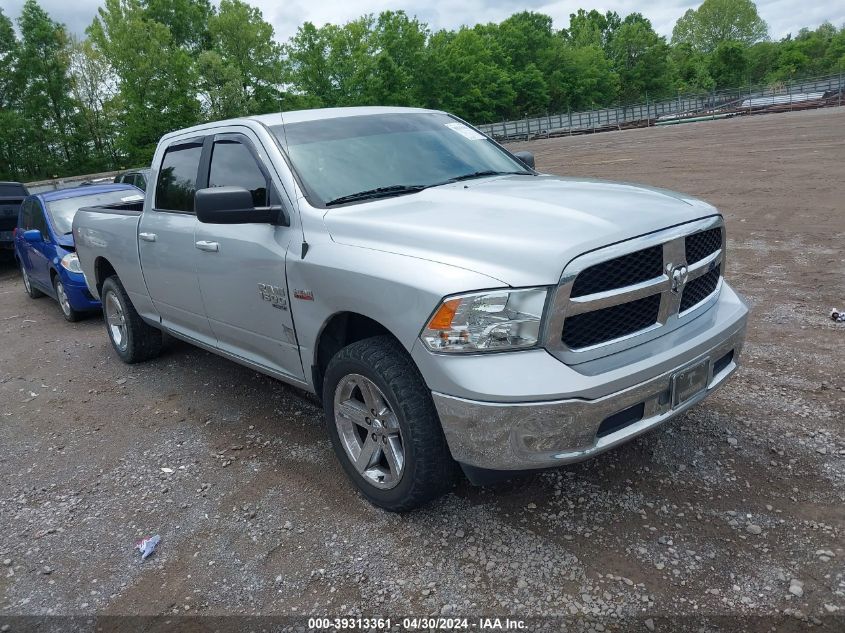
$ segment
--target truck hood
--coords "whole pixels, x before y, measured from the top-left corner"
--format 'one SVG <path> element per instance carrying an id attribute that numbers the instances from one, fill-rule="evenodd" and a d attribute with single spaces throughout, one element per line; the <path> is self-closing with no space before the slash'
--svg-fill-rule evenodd
<path id="1" fill-rule="evenodd" d="M 549 176 L 504 176 L 456 183 L 424 190 L 419 193 L 330 209 L 325 214 L 324 221 L 333 240 L 342 244 L 391 252 L 452 265 L 483 274 L 513 287 L 557 284 L 565 265 L 577 256 L 594 249 L 718 213 L 713 206 L 682 194 L 628 183 Z"/>

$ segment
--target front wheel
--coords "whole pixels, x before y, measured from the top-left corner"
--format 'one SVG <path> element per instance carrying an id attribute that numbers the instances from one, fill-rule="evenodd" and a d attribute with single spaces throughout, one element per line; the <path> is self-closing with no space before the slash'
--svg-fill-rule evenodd
<path id="1" fill-rule="evenodd" d="M 108 336 L 116 352 L 125 363 L 132 364 L 155 358 L 160 354 L 162 346 L 162 332 L 142 320 L 130 300 L 122 284 L 117 276 L 111 276 L 102 284 L 101 297 Z"/>
<path id="2" fill-rule="evenodd" d="M 65 319 L 70 322 L 75 322 L 81 319 L 83 315 L 81 312 L 74 310 L 70 303 L 69 299 L 63 284 L 57 275 L 53 280 L 53 284 L 57 299 Z"/>
<path id="3" fill-rule="evenodd" d="M 415 365 L 398 343 L 389 337 L 381 336 L 358 341 L 344 348 L 329 362 L 324 381 L 323 400 L 328 431 L 336 453 L 348 477 L 371 503 L 387 510 L 399 512 L 413 509 L 447 492 L 455 482 L 458 467 L 450 455 L 430 393 Z"/>

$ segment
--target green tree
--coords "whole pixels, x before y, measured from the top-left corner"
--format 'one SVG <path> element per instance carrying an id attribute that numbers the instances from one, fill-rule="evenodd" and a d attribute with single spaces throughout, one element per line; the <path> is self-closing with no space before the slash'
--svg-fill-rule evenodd
<path id="1" fill-rule="evenodd" d="M 571 45 L 578 47 L 597 46 L 607 51 L 614 34 L 623 22 L 617 12 L 607 11 L 604 15 L 594 9 L 588 12 L 580 8 L 576 13 L 570 15 L 570 27 L 562 32 L 564 36 Z"/>
<path id="2" fill-rule="evenodd" d="M 714 51 L 720 42 L 736 41 L 748 45 L 768 38 L 768 28 L 764 20 L 759 16 L 756 6 L 752 0 L 706 0 L 696 9 L 689 9 L 678 21 L 673 30 L 672 43 L 688 43 L 698 50 L 706 52 Z"/>
<path id="3" fill-rule="evenodd" d="M 14 75 L 19 52 L 19 44 L 15 34 L 11 19 L 4 14 L 0 7 L 0 108 L 6 109 L 12 105 L 14 89 Z"/>
<path id="4" fill-rule="evenodd" d="M 374 104 L 397 105 L 421 105 L 424 99 L 421 78 L 425 74 L 427 27 L 401 11 L 384 11 L 377 18 L 367 15 L 340 26 L 327 24 L 319 29 L 310 23 L 304 24 L 285 48 L 289 80 L 297 93 L 313 95 L 322 106 L 338 106 Z"/>
<path id="5" fill-rule="evenodd" d="M 464 27 L 456 33 L 438 32 L 433 35 L 430 42 L 431 54 L 435 59 L 433 64 L 437 69 L 437 75 L 430 78 L 429 88 L 433 106 L 447 109 L 470 121 L 482 123 L 499 119 L 513 111 L 515 95 L 508 73 L 495 61 L 503 56 L 491 38 L 485 37 L 482 32 Z"/>
<path id="6" fill-rule="evenodd" d="M 239 0 L 222 0 L 219 11 L 208 19 L 208 32 L 212 49 L 226 69 L 220 68 L 216 60 L 206 53 L 200 69 L 212 73 L 202 79 L 208 87 L 215 80 L 224 82 L 216 89 L 222 94 L 227 94 L 231 89 L 231 82 L 238 80 L 242 93 L 236 104 L 226 105 L 230 115 L 261 113 L 278 110 L 280 103 L 282 77 L 281 47 L 274 39 L 274 28 L 264 20 L 261 11 Z M 231 101 L 231 94 L 226 97 Z"/>
<path id="7" fill-rule="evenodd" d="M 236 67 L 225 63 L 218 52 L 210 50 L 201 51 L 197 59 L 198 87 L 200 93 L 204 118 L 211 121 L 220 120 L 241 116 L 249 110 L 243 87 L 242 78 Z"/>
<path id="8" fill-rule="evenodd" d="M 331 76 L 336 92 L 336 104 L 340 106 L 353 106 L 365 104 L 369 77 L 371 76 L 370 35 L 373 24 L 373 17 L 369 14 L 342 26 L 326 25 L 330 32 L 330 45 L 328 57 L 328 64 L 331 71 Z"/>
<path id="9" fill-rule="evenodd" d="M 531 62 L 526 67 L 512 73 L 512 86 L 515 94 L 513 114 L 518 117 L 528 114 L 534 115 L 541 114 L 548 111 L 549 99 L 549 87 L 544 73 Z"/>
<path id="10" fill-rule="evenodd" d="M 200 118 L 200 106 L 197 96 L 197 75 L 193 59 L 185 49 L 175 44 L 166 25 L 148 18 L 137 0 L 105 0 L 105 6 L 98 9 L 98 15 L 87 31 L 94 46 L 111 62 L 119 82 L 116 105 L 119 110 L 121 123 L 116 145 L 128 164 L 145 164 L 150 160 L 160 137 L 167 132 L 196 124 Z"/>
<path id="11" fill-rule="evenodd" d="M 90 146 L 89 159 L 88 163 L 95 169 L 104 169 L 115 164 L 117 158 L 113 140 L 117 129 L 113 101 L 116 94 L 116 78 L 111 66 L 102 54 L 87 40 L 81 41 L 73 40 L 71 45 L 70 64 L 71 93 L 76 104 L 81 144 Z"/>
<path id="12" fill-rule="evenodd" d="M 32 158 L 29 167 L 37 173 L 46 173 L 72 161 L 74 148 L 72 142 L 74 105 L 70 95 L 69 59 L 70 50 L 68 37 L 63 25 L 54 22 L 35 0 L 27 0 L 18 19 L 21 37 L 17 69 L 21 89 L 21 111 L 28 124 L 26 134 Z M 34 151 L 37 147 L 41 150 L 37 157 Z"/>
<path id="13" fill-rule="evenodd" d="M 825 55 L 825 62 L 826 72 L 843 74 L 845 71 L 845 25 L 843 25 L 839 32 L 832 36 L 831 40 Z"/>
<path id="14" fill-rule="evenodd" d="M 620 82 L 620 96 L 622 103 L 627 103 L 661 97 L 672 92 L 673 86 L 672 68 L 669 62 L 669 47 L 664 39 L 655 32 L 650 22 L 640 14 L 636 13 L 627 16 L 615 31 L 609 45 L 610 56 Z"/>
<path id="15" fill-rule="evenodd" d="M 427 27 L 415 18 L 411 18 L 403 11 L 386 11 L 381 13 L 373 26 L 369 39 L 371 63 L 371 75 L 366 93 L 366 102 L 374 104 L 414 106 L 422 105 L 425 101 L 420 89 L 419 77 L 423 70 L 428 32 Z"/>
<path id="16" fill-rule="evenodd" d="M 208 28 L 210 20 L 214 12 L 209 0 L 139 0 L 141 6 L 146 19 L 165 25 L 169 30 L 172 44 L 177 47 L 183 47 L 195 54 L 210 47 Z"/>
<path id="17" fill-rule="evenodd" d="M 561 39 L 556 48 L 553 58 L 554 70 L 549 77 L 550 95 L 549 109 L 553 112 L 557 111 L 589 109 L 609 105 L 615 101 L 619 90 L 619 78 L 602 48 L 597 45 L 579 47 L 571 46 Z"/>
<path id="18" fill-rule="evenodd" d="M 719 43 L 709 60 L 709 72 L 715 83 L 717 89 L 738 87 L 749 83 L 748 70 L 748 59 L 747 48 L 738 42 L 727 41 Z"/>
<path id="19" fill-rule="evenodd" d="M 319 29 L 312 22 L 305 22 L 284 47 L 287 67 L 287 77 L 297 93 L 311 96 L 316 106 L 329 107 L 336 104 L 335 88 L 329 66 L 328 57 L 332 42 L 331 30 L 328 25 Z"/>
<path id="20" fill-rule="evenodd" d="M 514 70 L 527 69 L 528 65 L 533 65 L 540 69 L 547 65 L 550 51 L 554 44 L 554 34 L 551 16 L 533 12 L 524 11 L 512 15 L 497 25 L 492 30 L 492 35 L 497 45 L 508 59 L 510 68 Z"/>
<path id="21" fill-rule="evenodd" d="M 501 55 L 501 59 L 494 57 L 493 62 L 504 70 L 510 79 L 515 94 L 512 111 L 501 114 L 511 117 L 520 117 L 546 113 L 549 103 L 549 86 L 547 81 L 555 39 L 552 21 L 548 15 L 532 12 L 525 11 L 515 14 L 498 24 L 491 24 L 484 27 L 483 32 L 491 41 L 491 49 Z"/>
<path id="22" fill-rule="evenodd" d="M 21 76 L 17 71 L 20 44 L 15 34 L 12 21 L 0 7 L 0 179 L 17 179 L 25 168 L 21 157 L 23 152 L 21 131 L 26 123 L 20 109 L 20 82 Z"/>
<path id="23" fill-rule="evenodd" d="M 762 41 L 754 44 L 746 49 L 748 76 L 749 83 L 758 84 L 764 81 L 771 72 L 776 66 L 779 47 L 781 43 L 768 41 Z"/>

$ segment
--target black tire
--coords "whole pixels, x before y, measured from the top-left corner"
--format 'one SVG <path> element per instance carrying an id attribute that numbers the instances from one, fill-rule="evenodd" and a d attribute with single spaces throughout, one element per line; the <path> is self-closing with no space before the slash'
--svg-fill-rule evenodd
<path id="1" fill-rule="evenodd" d="M 86 315 L 82 312 L 74 310 L 70 305 L 62 283 L 57 274 L 53 278 L 53 285 L 57 300 L 64 318 L 69 322 L 76 322 L 83 318 Z"/>
<path id="2" fill-rule="evenodd" d="M 113 347 L 120 358 L 127 364 L 132 364 L 152 359 L 160 354 L 162 347 L 162 332 L 143 321 L 136 311 L 118 277 L 112 276 L 105 280 L 100 293 L 103 307 L 106 330 Z M 126 339 L 116 340 L 117 335 L 112 326 L 117 324 L 111 322 L 109 317 L 116 314 L 111 303 L 112 299 L 116 301 L 123 319 L 122 334 Z"/>
<path id="3" fill-rule="evenodd" d="M 331 360 L 324 376 L 323 399 L 327 428 L 335 451 L 348 477 L 371 503 L 388 511 L 401 512 L 414 509 L 446 493 L 453 487 L 457 477 L 458 466 L 451 457 L 431 394 L 415 364 L 398 342 L 386 335 L 358 341 L 342 349 Z M 404 468 L 397 484 L 389 489 L 381 489 L 369 482 L 356 468 L 343 443 L 335 419 L 335 394 L 339 384 L 351 375 L 360 375 L 375 383 L 398 421 L 404 455 Z"/>
<path id="4" fill-rule="evenodd" d="M 45 296 L 44 293 L 34 287 L 31 282 L 23 264 L 21 262 L 19 266 L 21 273 L 25 291 L 31 299 L 37 299 Z"/>

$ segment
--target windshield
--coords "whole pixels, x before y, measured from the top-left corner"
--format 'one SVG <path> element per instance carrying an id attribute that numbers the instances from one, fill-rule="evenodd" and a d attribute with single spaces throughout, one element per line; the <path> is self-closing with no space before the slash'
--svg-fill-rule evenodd
<path id="1" fill-rule="evenodd" d="M 321 205 L 350 201 L 345 199 L 356 194 L 377 190 L 381 195 L 397 195 L 467 177 L 505 173 L 531 174 L 525 166 L 475 130 L 447 115 L 439 113 L 390 113 L 385 114 L 354 116 L 315 120 L 271 127 L 281 145 L 285 147 L 309 197 Z"/>
<path id="2" fill-rule="evenodd" d="M 128 189 L 118 190 L 51 201 L 47 202 L 47 207 L 56 233 L 60 235 L 71 233 L 73 219 L 78 209 L 83 207 L 109 205 L 124 202 L 136 202 L 143 199 L 142 194 L 136 190 Z"/>

